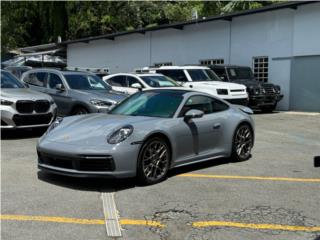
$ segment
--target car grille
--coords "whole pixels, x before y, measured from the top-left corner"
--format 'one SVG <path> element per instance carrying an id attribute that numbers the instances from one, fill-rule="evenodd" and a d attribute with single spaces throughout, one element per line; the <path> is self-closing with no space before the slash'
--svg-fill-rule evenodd
<path id="1" fill-rule="evenodd" d="M 245 90 L 243 89 L 234 89 L 229 91 L 233 92 L 245 92 Z"/>
<path id="2" fill-rule="evenodd" d="M 115 167 L 113 158 L 109 155 L 80 155 L 76 157 L 65 157 L 44 153 L 38 152 L 39 163 L 55 167 L 83 171 L 114 171 Z"/>
<path id="3" fill-rule="evenodd" d="M 265 91 L 265 92 L 267 95 L 271 95 L 275 94 L 274 86 L 271 84 L 263 84 L 262 87 Z"/>
<path id="4" fill-rule="evenodd" d="M 247 106 L 248 104 L 248 99 L 246 98 L 243 98 L 239 99 L 227 99 L 225 100 L 232 104 L 242 105 Z"/>
<path id="5" fill-rule="evenodd" d="M 50 113 L 46 114 L 38 115 L 33 114 L 31 115 L 21 115 L 17 114 L 13 116 L 13 120 L 16 126 L 24 126 L 35 125 L 48 124 L 51 122 L 53 115 Z"/>
<path id="6" fill-rule="evenodd" d="M 39 100 L 35 101 L 27 100 L 20 100 L 16 102 L 16 108 L 19 113 L 31 113 L 34 111 L 38 113 L 43 113 L 48 111 L 50 107 L 50 104 L 48 100 Z"/>

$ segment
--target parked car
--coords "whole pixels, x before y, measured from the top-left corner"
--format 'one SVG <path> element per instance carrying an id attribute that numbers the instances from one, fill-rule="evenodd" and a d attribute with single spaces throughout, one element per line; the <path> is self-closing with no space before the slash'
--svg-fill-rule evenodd
<path id="1" fill-rule="evenodd" d="M 193 163 L 221 157 L 230 157 L 235 161 L 241 161 L 249 158 L 254 141 L 254 123 L 251 115 L 252 111 L 248 107 L 232 105 L 211 95 L 186 89 L 176 89 L 165 88 L 139 91 L 117 105 L 107 114 L 94 114 L 68 117 L 56 120 L 37 144 L 38 160 L 38 167 L 44 171 L 64 175 L 83 177 L 130 177 L 137 176 L 142 183 L 147 184 L 157 183 L 166 177 L 169 169 Z"/>
<path id="2" fill-rule="evenodd" d="M 48 127 L 52 123 L 56 116 L 57 107 L 53 100 L 49 95 L 37 92 L 32 90 L 28 88 L 13 75 L 7 71 L 1 70 L 1 91 L 0 95 L 1 99 L 1 103 L 0 107 L 1 111 L 1 129 L 33 128 Z"/>
<path id="3" fill-rule="evenodd" d="M 148 89 L 164 87 L 182 87 L 178 83 L 161 74 L 153 73 L 138 74 L 130 73 L 117 73 L 119 74 L 114 74 L 103 77 L 104 81 L 111 85 L 114 90 L 121 91 L 129 94 L 133 94 L 141 89 Z"/>
<path id="4" fill-rule="evenodd" d="M 247 105 L 248 101 L 248 95 L 246 91 L 246 86 L 239 84 L 222 82 L 219 78 L 210 68 L 202 66 L 162 66 L 158 68 L 151 68 L 150 71 L 163 74 L 171 78 L 179 83 L 185 87 L 210 94 L 221 98 L 233 104 Z"/>
<path id="5" fill-rule="evenodd" d="M 5 67 L 4 70 L 6 70 L 10 72 L 14 75 L 19 79 L 21 79 L 21 77 L 23 73 L 32 69 L 32 67 L 26 66 L 7 66 L 9 67 Z"/>
<path id="6" fill-rule="evenodd" d="M 270 83 L 263 83 L 256 80 L 254 76 L 250 67 L 243 66 L 229 65 L 210 65 L 209 67 L 224 81 L 228 82 L 232 82 L 241 84 L 246 85 L 249 96 L 249 106 L 255 109 L 259 109 L 265 112 L 271 112 L 275 109 L 278 102 L 283 98 L 283 94 L 281 94 L 281 90 L 279 85 L 275 85 Z"/>
<path id="7" fill-rule="evenodd" d="M 69 71 L 61 71 L 53 69 L 33 69 L 23 74 L 22 80 L 35 90 L 46 93 L 52 96 L 58 107 L 58 115 L 73 115 L 100 112 L 107 112 L 109 108 L 127 97 L 127 95 L 112 90 L 110 86 L 108 85 L 101 79 L 95 75 L 87 72 Z"/>

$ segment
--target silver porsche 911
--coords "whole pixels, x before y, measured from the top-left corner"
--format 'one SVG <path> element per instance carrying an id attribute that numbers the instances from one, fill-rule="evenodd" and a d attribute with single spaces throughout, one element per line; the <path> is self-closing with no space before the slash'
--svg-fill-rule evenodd
<path id="1" fill-rule="evenodd" d="M 250 115 L 252 111 L 246 107 L 233 105 L 207 94 L 189 90 L 175 89 L 153 89 L 139 92 L 131 96 L 116 106 L 107 114 L 92 114 L 68 117 L 61 119 L 57 119 L 39 141 L 37 146 L 38 158 L 38 167 L 44 171 L 63 175 L 93 177 L 130 177 L 137 176 L 140 181 L 145 184 L 153 184 L 165 179 L 169 169 L 184 165 L 222 157 L 229 157 L 236 162 L 248 159 L 254 142 L 254 124 Z"/>

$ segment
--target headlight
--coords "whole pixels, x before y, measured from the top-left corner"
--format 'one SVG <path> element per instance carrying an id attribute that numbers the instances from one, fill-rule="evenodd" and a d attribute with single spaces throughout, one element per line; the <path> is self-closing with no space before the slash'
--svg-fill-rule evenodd
<path id="1" fill-rule="evenodd" d="M 2 99 L 1 100 L 1 105 L 4 105 L 9 106 L 13 104 L 13 102 L 11 101 L 6 100 Z"/>
<path id="2" fill-rule="evenodd" d="M 281 89 L 282 88 L 278 85 L 275 85 L 275 89 L 276 93 L 280 93 Z"/>
<path id="3" fill-rule="evenodd" d="M 262 88 L 254 88 L 253 91 L 254 95 L 258 95 L 262 92 Z"/>
<path id="4" fill-rule="evenodd" d="M 90 103 L 96 106 L 110 107 L 110 106 L 114 104 L 111 102 L 109 102 L 97 99 L 92 99 L 91 98 Z"/>
<path id="5" fill-rule="evenodd" d="M 217 89 L 217 94 L 220 95 L 228 95 L 228 90 L 226 89 Z"/>
<path id="6" fill-rule="evenodd" d="M 52 100 L 50 100 L 50 105 L 52 105 L 56 103 Z"/>
<path id="7" fill-rule="evenodd" d="M 131 125 L 126 125 L 128 126 L 124 126 L 114 132 L 110 135 L 109 135 L 107 139 L 108 143 L 112 144 L 116 144 L 121 142 L 128 138 L 132 133 L 133 131 L 133 126 Z"/>
<path id="8" fill-rule="evenodd" d="M 63 120 L 63 118 L 61 117 L 57 117 L 54 121 L 48 128 L 45 134 L 49 133 L 51 131 L 59 125 Z"/>

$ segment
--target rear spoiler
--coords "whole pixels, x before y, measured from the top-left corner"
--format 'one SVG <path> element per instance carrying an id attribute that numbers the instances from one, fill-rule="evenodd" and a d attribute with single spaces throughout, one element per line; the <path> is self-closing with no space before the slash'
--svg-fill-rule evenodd
<path id="1" fill-rule="evenodd" d="M 253 110 L 251 108 L 241 105 L 232 105 L 238 108 L 243 112 L 251 115 L 252 113 L 253 115 Z"/>

